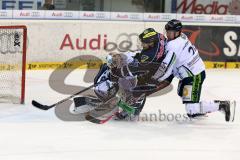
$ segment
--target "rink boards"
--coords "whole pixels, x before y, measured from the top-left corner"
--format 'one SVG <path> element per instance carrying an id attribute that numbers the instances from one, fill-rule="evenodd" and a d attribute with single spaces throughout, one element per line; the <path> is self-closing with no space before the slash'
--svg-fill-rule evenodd
<path id="1" fill-rule="evenodd" d="M 0 20 L 0 25 L 26 25 L 28 30 L 27 61 L 27 70 L 38 70 L 73 67 L 80 66 L 79 68 L 97 68 L 105 61 L 105 57 L 108 53 L 113 52 L 138 51 L 140 48 L 140 44 L 138 40 L 138 34 L 142 32 L 145 28 L 151 27 L 160 32 L 163 33 L 166 22 L 137 21 L 97 20 Z M 223 23 L 217 23 L 183 22 L 184 28 L 184 33 L 188 34 L 189 38 L 199 51 L 200 55 L 205 62 L 207 68 L 239 68 L 240 56 L 239 46 L 240 42 L 239 24 Z M 7 68 L 9 67 L 1 67 L 1 69 Z"/>

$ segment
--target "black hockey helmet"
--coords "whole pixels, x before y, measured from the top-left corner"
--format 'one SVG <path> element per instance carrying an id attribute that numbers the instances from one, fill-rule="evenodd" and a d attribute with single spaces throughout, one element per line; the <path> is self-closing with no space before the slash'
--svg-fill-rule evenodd
<path id="1" fill-rule="evenodd" d="M 144 30 L 139 36 L 140 41 L 144 43 L 146 43 L 157 42 L 158 40 L 158 32 L 157 32 L 152 28 L 148 28 Z"/>
<path id="2" fill-rule="evenodd" d="M 176 19 L 173 19 L 169 21 L 168 22 L 165 26 L 165 30 L 168 31 L 168 30 L 175 31 L 181 31 L 182 29 L 182 25 L 181 21 L 180 21 Z"/>

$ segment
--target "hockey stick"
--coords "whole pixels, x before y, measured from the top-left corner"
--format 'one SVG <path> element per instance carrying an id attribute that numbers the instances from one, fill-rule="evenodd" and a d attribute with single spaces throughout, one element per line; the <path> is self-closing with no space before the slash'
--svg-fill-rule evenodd
<path id="1" fill-rule="evenodd" d="M 85 117 L 87 121 L 88 120 L 90 122 L 98 124 L 103 124 L 107 122 L 108 121 L 114 117 L 112 116 L 116 116 L 114 115 L 118 113 L 117 112 L 109 116 L 104 119 L 99 119 L 90 115 L 86 115 Z"/>
<path id="2" fill-rule="evenodd" d="M 36 107 L 37 108 L 41 109 L 42 110 L 48 110 L 56 106 L 57 105 L 58 105 L 76 96 L 77 95 L 82 93 L 92 88 L 96 85 L 100 84 L 102 82 L 98 82 L 100 83 L 94 84 L 72 95 L 62 100 L 51 105 L 45 105 L 41 104 L 38 102 L 34 100 L 32 100 L 32 105 Z"/>

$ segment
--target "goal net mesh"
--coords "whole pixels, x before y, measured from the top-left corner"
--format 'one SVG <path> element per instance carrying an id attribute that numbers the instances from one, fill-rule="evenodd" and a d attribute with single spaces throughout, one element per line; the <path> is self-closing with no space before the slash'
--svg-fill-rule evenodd
<path id="1" fill-rule="evenodd" d="M 24 36 L 26 36 L 23 28 L 1 28 L 0 26 L 0 102 L 24 103 L 24 92 L 25 71 L 25 67 L 22 66 L 25 65 L 25 61 L 26 55 L 25 51 L 24 46 L 26 42 L 23 41 L 25 40 Z"/>

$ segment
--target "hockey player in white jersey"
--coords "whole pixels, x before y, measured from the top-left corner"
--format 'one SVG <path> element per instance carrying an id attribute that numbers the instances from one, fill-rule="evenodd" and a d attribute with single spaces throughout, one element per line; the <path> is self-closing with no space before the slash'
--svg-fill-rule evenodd
<path id="1" fill-rule="evenodd" d="M 204 115 L 207 113 L 218 111 L 223 111 L 225 114 L 225 121 L 233 121 L 234 115 L 235 105 L 231 105 L 230 101 L 221 101 L 217 100 L 211 101 L 200 101 L 200 98 L 202 85 L 206 76 L 205 70 L 205 66 L 197 50 L 184 33 L 182 33 L 182 23 L 178 20 L 174 19 L 170 21 L 165 25 L 166 34 L 168 39 L 166 47 L 166 56 L 157 71 L 152 78 L 157 81 L 160 82 L 164 80 L 171 75 L 180 79 L 178 89 L 178 94 L 182 99 L 182 101 L 185 105 L 186 111 L 189 117 L 194 117 Z"/>

